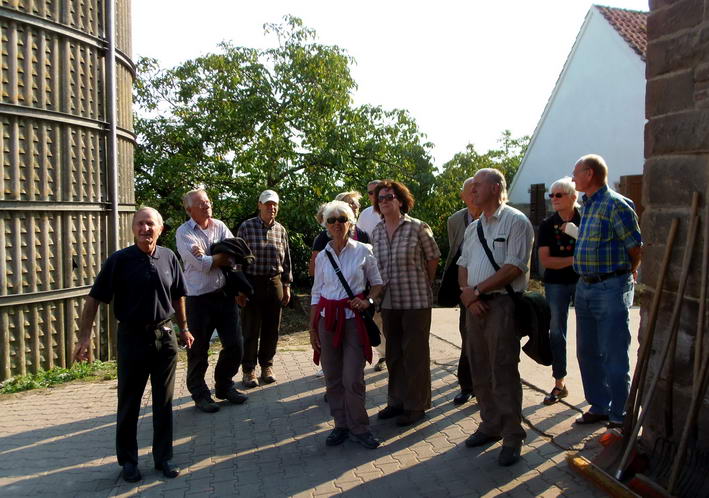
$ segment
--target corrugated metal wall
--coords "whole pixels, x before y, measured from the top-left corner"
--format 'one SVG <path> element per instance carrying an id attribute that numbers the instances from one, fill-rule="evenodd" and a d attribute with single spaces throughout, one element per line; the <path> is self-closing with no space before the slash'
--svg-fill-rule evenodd
<path id="1" fill-rule="evenodd" d="M 130 217 L 134 209 L 132 99 L 132 82 L 136 71 L 131 61 L 130 0 L 115 0 L 116 78 L 117 93 L 119 241 L 112 240 L 111 179 L 109 117 L 107 102 L 106 59 L 109 41 L 105 23 L 110 0 L 0 0 L 0 168 L 3 182 L 0 197 L 0 379 L 70 363 L 81 307 L 101 264 L 114 247 L 125 247 L 131 242 Z M 100 311 L 94 357 L 105 359 L 112 357 L 113 320 Z"/>

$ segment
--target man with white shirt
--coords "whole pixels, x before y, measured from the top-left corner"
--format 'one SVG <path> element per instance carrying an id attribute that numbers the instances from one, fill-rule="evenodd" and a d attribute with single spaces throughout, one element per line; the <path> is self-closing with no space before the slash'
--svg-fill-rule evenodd
<path id="1" fill-rule="evenodd" d="M 361 212 L 356 225 L 360 229 L 367 233 L 371 242 L 374 229 L 381 221 L 381 215 L 374 210 L 374 199 L 376 187 L 382 180 L 371 180 L 367 186 L 367 194 L 369 199 L 370 205 Z M 374 366 L 375 371 L 383 371 L 386 367 L 385 353 L 386 349 L 386 339 L 383 333 L 380 345 L 375 348 L 380 358 Z M 381 330 L 383 330 L 380 312 L 376 312 L 374 318 Z"/>
<path id="2" fill-rule="evenodd" d="M 520 340 L 515 317 L 515 300 L 508 294 L 507 287 L 517 294 L 527 289 L 529 275 L 529 264 L 534 236 L 532 225 L 524 214 L 506 204 L 506 181 L 501 172 L 491 168 L 478 170 L 471 183 L 472 204 L 482 210 L 480 217 L 469 225 L 465 232 L 461 256 L 458 261 L 461 301 L 467 310 L 466 325 L 468 355 L 471 360 L 471 373 L 482 421 L 477 431 L 465 441 L 467 447 L 477 447 L 503 439 L 503 446 L 497 462 L 503 466 L 513 465 L 520 459 L 521 446 L 526 435 L 521 423 L 522 388 L 519 371 Z M 494 265 L 486 253 L 485 245 L 489 248 Z M 479 225 L 483 231 L 480 238 Z"/>
<path id="3" fill-rule="evenodd" d="M 197 189 L 189 192 L 183 196 L 183 205 L 190 219 L 179 227 L 176 233 L 177 248 L 184 264 L 184 272 L 187 290 L 187 315 L 189 327 L 194 337 L 194 344 L 188 352 L 187 386 L 198 409 L 210 413 L 218 411 L 219 406 L 212 398 L 204 377 L 208 366 L 208 352 L 212 333 L 216 328 L 222 347 L 215 369 L 215 396 L 235 404 L 242 404 L 247 400 L 247 396 L 236 390 L 232 378 L 238 371 L 243 356 L 243 342 L 235 298 L 227 294 L 224 289 L 226 280 L 221 268 L 232 266 L 233 262 L 227 254 L 209 254 L 209 249 L 212 244 L 234 236 L 222 221 L 212 218 L 212 205 L 205 190 Z"/>

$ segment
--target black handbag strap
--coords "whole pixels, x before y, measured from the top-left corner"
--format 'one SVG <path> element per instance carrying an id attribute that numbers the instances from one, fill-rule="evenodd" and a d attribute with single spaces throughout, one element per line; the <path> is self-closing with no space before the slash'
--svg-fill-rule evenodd
<path id="1" fill-rule="evenodd" d="M 483 231 L 481 219 L 479 217 L 477 228 L 477 233 L 482 246 L 487 256 L 495 271 L 499 271 L 500 267 L 494 259 L 490 249 L 488 245 Z M 510 297 L 515 298 L 515 293 L 512 287 L 509 284 L 504 287 L 510 296 Z"/>
<path id="2" fill-rule="evenodd" d="M 335 261 L 331 253 L 325 248 L 325 252 L 331 263 L 335 272 L 344 288 L 350 299 L 354 299 L 354 295 L 351 289 L 342 274 L 341 270 Z"/>

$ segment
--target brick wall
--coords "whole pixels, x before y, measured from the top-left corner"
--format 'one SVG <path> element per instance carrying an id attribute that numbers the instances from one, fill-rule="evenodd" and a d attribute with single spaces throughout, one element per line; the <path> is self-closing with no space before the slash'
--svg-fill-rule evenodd
<path id="1" fill-rule="evenodd" d="M 648 29 L 646 110 L 644 187 L 643 196 L 646 206 L 642 227 L 645 244 L 641 282 L 650 288 L 654 287 L 664 250 L 669 225 L 673 218 L 680 217 L 681 223 L 665 284 L 661 310 L 656 328 L 654 345 L 648 378 L 652 378 L 657 367 L 659 354 L 669 335 L 671 310 L 675 299 L 688 226 L 688 215 L 692 192 L 699 191 L 704 199 L 709 183 L 709 0 L 650 0 L 650 13 L 647 24 Z M 681 316 L 676 355 L 674 359 L 674 411 L 673 415 L 674 441 L 680 436 L 690 402 L 694 351 L 703 241 L 700 227 Z M 665 408 L 670 387 L 663 376 L 646 422 L 643 439 L 649 445 L 666 434 Z M 705 403 L 699 416 L 698 445 L 709 449 L 709 406 Z M 652 290 L 643 295 L 641 342 L 644 338 L 652 294 Z M 709 350 L 709 335 L 705 324 L 705 351 Z M 703 200 L 700 208 L 703 213 Z"/>

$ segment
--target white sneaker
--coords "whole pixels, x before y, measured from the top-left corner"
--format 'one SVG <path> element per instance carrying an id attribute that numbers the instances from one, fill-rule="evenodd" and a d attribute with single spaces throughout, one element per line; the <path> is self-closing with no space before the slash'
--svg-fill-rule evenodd
<path id="1" fill-rule="evenodd" d="M 316 372 L 315 376 L 318 377 L 322 377 L 324 376 L 324 372 L 323 369 L 320 369 L 320 370 Z"/>

